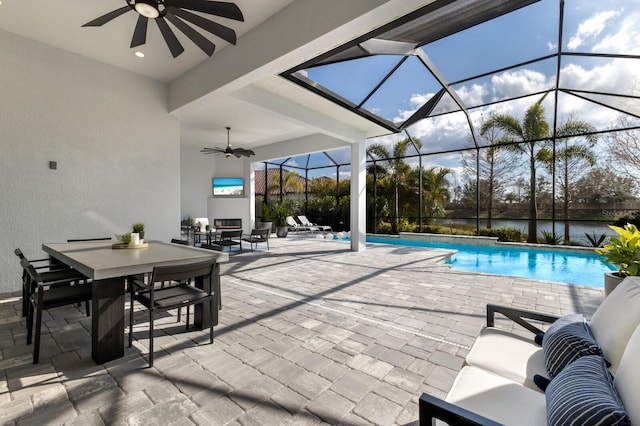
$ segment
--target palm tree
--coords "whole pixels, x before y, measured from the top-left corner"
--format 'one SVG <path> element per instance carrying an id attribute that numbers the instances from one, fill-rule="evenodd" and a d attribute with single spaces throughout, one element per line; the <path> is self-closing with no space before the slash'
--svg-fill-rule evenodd
<path id="1" fill-rule="evenodd" d="M 406 138 L 396 143 L 393 148 L 393 155 L 388 151 L 387 147 L 381 144 L 373 144 L 366 149 L 368 153 L 379 158 L 381 162 L 387 170 L 388 174 L 392 180 L 393 186 L 393 196 L 394 216 L 391 222 L 391 230 L 394 234 L 398 232 L 399 205 L 399 185 L 410 171 L 410 167 L 404 161 L 408 147 L 412 144 L 418 149 L 422 148 L 422 142 L 418 139 L 412 139 Z"/>
<path id="2" fill-rule="evenodd" d="M 423 190 L 425 193 L 424 201 L 425 215 L 429 218 L 427 222 L 431 223 L 434 217 L 443 217 L 445 214 L 445 206 L 450 198 L 449 188 L 450 182 L 445 178 L 451 173 L 451 169 L 435 166 L 423 171 L 422 175 L 423 181 Z"/>
<path id="3" fill-rule="evenodd" d="M 489 118 L 481 127 L 481 136 L 494 127 L 503 131 L 504 135 L 495 141 L 509 149 L 528 155 L 530 170 L 529 188 L 528 235 L 527 242 L 537 243 L 537 213 L 536 190 L 536 171 L 537 163 L 540 159 L 540 150 L 548 144 L 549 136 L 549 126 L 545 119 L 545 112 L 542 102 L 547 94 L 526 110 L 522 124 L 515 117 L 508 115 L 495 115 Z"/>
<path id="4" fill-rule="evenodd" d="M 272 192 L 274 190 L 279 190 L 280 193 L 286 195 L 286 193 L 298 193 L 303 191 L 303 185 L 300 180 L 301 180 L 301 176 L 293 171 L 286 171 L 282 177 L 282 188 L 280 184 L 281 178 L 279 172 L 274 173 L 270 183 L 269 184 L 267 189 L 268 193 Z"/>
<path id="5" fill-rule="evenodd" d="M 566 245 L 570 242 L 569 233 L 569 207 L 571 200 L 570 190 L 577 178 L 585 174 L 580 171 L 584 171 L 584 165 L 592 166 L 595 165 L 595 156 L 591 149 L 597 142 L 598 137 L 594 134 L 585 136 L 586 144 L 582 143 L 571 143 L 571 137 L 577 135 L 582 135 L 596 131 L 595 127 L 588 123 L 583 121 L 575 120 L 572 116 L 556 130 L 556 146 L 555 158 L 560 170 L 560 185 L 562 192 L 562 205 L 564 225 L 564 241 Z M 540 152 L 540 156 L 546 164 L 551 173 L 555 165 L 553 163 L 553 154 L 550 149 L 546 148 Z M 575 176 L 573 179 L 569 176 L 571 172 Z M 560 149 L 556 148 L 560 145 Z"/>

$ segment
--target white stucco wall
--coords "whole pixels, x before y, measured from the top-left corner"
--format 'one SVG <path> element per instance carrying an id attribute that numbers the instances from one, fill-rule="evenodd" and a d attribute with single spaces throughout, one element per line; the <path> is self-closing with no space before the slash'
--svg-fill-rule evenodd
<path id="1" fill-rule="evenodd" d="M 20 267 L 13 250 L 19 246 L 28 257 L 43 257 L 41 243 L 60 242 L 70 238 L 84 238 L 108 236 L 129 231 L 132 222 L 146 223 L 146 239 L 166 240 L 179 235 L 180 207 L 180 131 L 178 119 L 166 112 L 167 89 L 165 85 L 85 58 L 0 31 L 0 208 L 0 293 L 20 290 Z M 57 170 L 49 170 L 49 161 L 57 161 Z"/>
<path id="2" fill-rule="evenodd" d="M 181 218 L 192 217 L 190 218 L 207 217 L 207 198 L 212 196 L 212 183 L 211 179 L 214 175 L 214 164 L 215 160 L 213 155 L 205 155 L 200 152 L 201 147 L 197 147 L 183 144 L 181 148 Z"/>

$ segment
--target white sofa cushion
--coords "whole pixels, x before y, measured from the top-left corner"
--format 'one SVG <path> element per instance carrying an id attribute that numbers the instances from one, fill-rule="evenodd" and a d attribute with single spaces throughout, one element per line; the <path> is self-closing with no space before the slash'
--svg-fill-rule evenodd
<path id="1" fill-rule="evenodd" d="M 446 401 L 503 424 L 508 425 L 530 426 L 545 425 L 547 416 L 545 395 L 501 376 L 474 366 L 465 366 L 459 373 L 447 397 Z"/>
<path id="2" fill-rule="evenodd" d="M 640 325 L 635 331 L 631 337 L 620 361 L 618 370 L 614 380 L 614 384 L 629 416 L 633 425 L 640 425 L 640 405 L 639 401 L 640 395 Z"/>
<path id="3" fill-rule="evenodd" d="M 530 340 L 496 328 L 486 328 L 481 331 L 466 358 L 467 364 L 488 370 L 534 390 L 540 391 L 533 381 L 533 375 L 538 374 L 549 378 L 545 365 L 543 351 L 541 347 L 533 342 L 533 334 Z"/>
<path id="4" fill-rule="evenodd" d="M 623 353 L 629 339 L 640 323 L 640 277 L 628 277 L 607 296 L 594 314 L 590 322 L 591 331 L 602 351 L 605 359 L 611 363 L 610 371 L 615 375 Z"/>

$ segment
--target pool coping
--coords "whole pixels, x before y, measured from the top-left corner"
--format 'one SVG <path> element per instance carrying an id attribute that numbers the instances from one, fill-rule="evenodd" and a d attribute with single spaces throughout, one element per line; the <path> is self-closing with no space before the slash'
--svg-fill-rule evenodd
<path id="1" fill-rule="evenodd" d="M 580 253 L 595 253 L 595 247 L 568 246 L 562 245 L 539 244 L 498 241 L 497 237 L 456 235 L 440 234 L 422 233 L 400 232 L 399 235 L 387 234 L 367 234 L 367 237 L 390 238 L 401 240 L 442 243 L 453 244 L 460 244 L 480 246 L 508 247 L 517 248 L 527 248 L 535 250 L 552 250 L 573 252 Z"/>

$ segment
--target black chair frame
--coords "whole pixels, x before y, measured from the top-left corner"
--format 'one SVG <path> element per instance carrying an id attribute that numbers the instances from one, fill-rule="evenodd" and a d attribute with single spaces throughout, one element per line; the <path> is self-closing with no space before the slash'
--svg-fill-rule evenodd
<path id="1" fill-rule="evenodd" d="M 271 229 L 263 228 L 256 229 L 252 229 L 250 234 L 245 234 L 242 236 L 242 240 L 250 243 L 251 252 L 253 252 L 253 247 L 255 243 L 256 250 L 258 243 L 266 243 L 267 247 L 267 251 L 270 249 L 269 244 L 269 237 L 271 233 Z"/>
<path id="2" fill-rule="evenodd" d="M 187 307 L 187 313 L 186 326 L 189 327 L 189 309 L 190 305 L 209 303 L 210 313 L 218 312 L 215 305 L 220 305 L 220 285 L 217 279 L 219 275 L 219 265 L 213 260 L 185 265 L 172 265 L 155 267 L 148 284 L 138 279 L 132 280 L 129 287 L 131 295 L 129 339 L 129 348 L 133 343 L 134 301 L 140 302 L 147 310 L 149 317 L 149 367 L 153 367 L 154 353 L 153 337 L 154 331 L 154 318 L 157 313 Z M 214 320 L 210 325 L 210 342 L 212 345 L 214 338 Z"/>
<path id="3" fill-rule="evenodd" d="M 42 314 L 43 310 L 72 304 L 78 304 L 84 301 L 87 305 L 87 316 L 89 315 L 88 304 L 92 297 L 92 285 L 86 281 L 89 279 L 76 271 L 71 270 L 76 276 L 53 280 L 43 280 L 43 276 L 39 274 L 27 259 L 21 259 L 21 265 L 26 272 L 30 286 L 30 300 L 27 318 L 27 344 L 31 344 L 33 336 L 34 315 L 35 313 L 35 337 L 33 351 L 33 364 L 37 364 L 39 361 Z"/>

